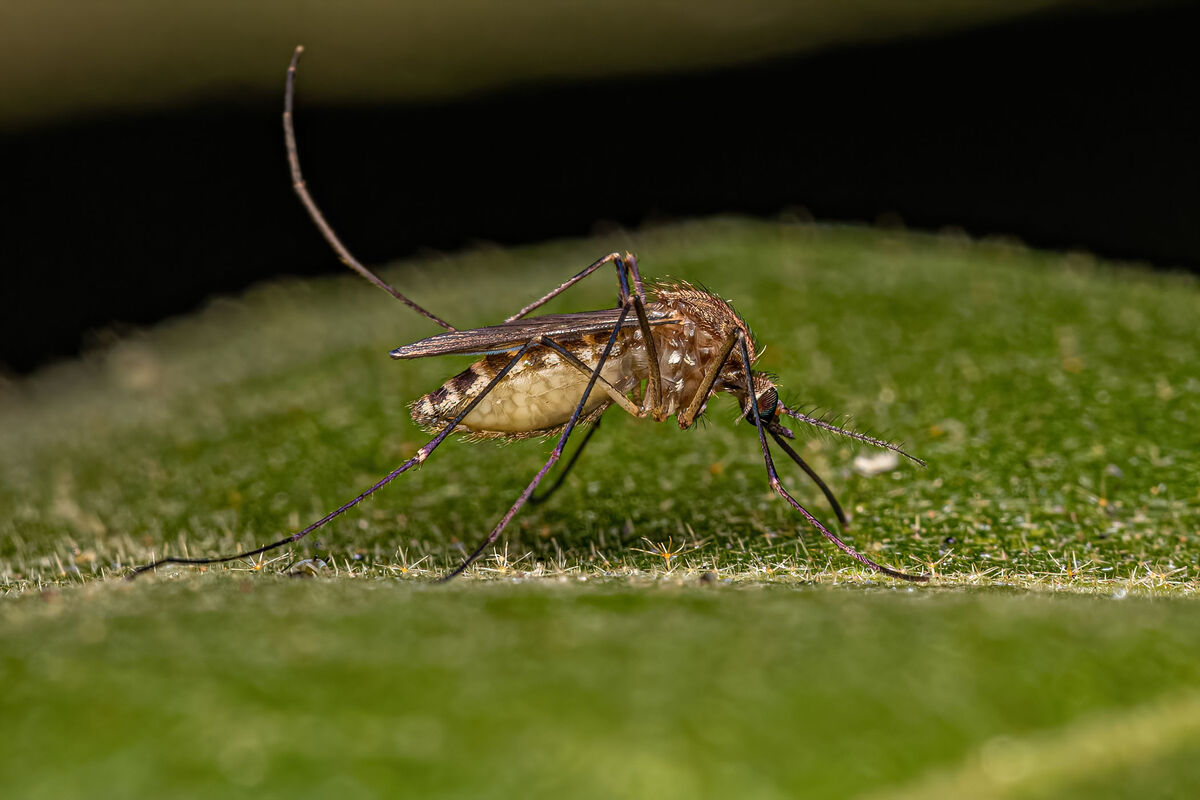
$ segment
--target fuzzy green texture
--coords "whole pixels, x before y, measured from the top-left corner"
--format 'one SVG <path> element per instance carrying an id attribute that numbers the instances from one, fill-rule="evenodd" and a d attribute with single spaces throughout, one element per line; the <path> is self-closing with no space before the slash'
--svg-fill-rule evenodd
<path id="1" fill-rule="evenodd" d="M 710 424 L 688 432 L 611 412 L 575 471 L 550 503 L 521 511 L 498 551 L 449 588 L 428 581 L 478 542 L 546 458 L 550 443 L 446 443 L 421 467 L 270 563 L 167 571 L 132 584 L 115 578 L 158 553 L 217 554 L 272 540 L 351 498 L 427 440 L 407 417 L 406 404 L 470 363 L 465 357 L 391 363 L 385 351 L 435 331 L 354 276 L 266 285 L 6 387 L 0 395 L 0 683 L 0 773 L 13 796 L 303 796 L 576 794 L 586 796 L 963 796 L 963 786 L 990 796 L 1194 795 L 1200 787 L 1200 634 L 1193 602 L 1200 537 L 1200 287 L 1195 279 L 1000 243 L 862 229 L 717 220 L 607 239 L 430 259 L 384 272 L 405 291 L 461 326 L 493 323 L 614 246 L 638 251 L 646 276 L 685 278 L 728 296 L 751 325 L 791 405 L 848 413 L 859 430 L 901 440 L 930 467 L 901 464 L 869 477 L 852 468 L 858 444 L 796 426 L 800 449 L 854 516 L 848 539 L 876 560 L 910 570 L 934 569 L 931 587 L 880 579 L 829 546 L 768 489 L 754 434 L 727 398 L 710 404 Z M 574 289 L 547 311 L 611 306 L 615 282 L 608 272 Z M 784 482 L 818 517 L 831 518 L 820 494 L 784 457 Z"/>

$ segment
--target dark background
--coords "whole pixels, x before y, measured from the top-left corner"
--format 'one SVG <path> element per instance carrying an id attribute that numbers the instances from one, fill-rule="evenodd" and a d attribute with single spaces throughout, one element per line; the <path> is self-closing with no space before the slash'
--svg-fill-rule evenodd
<path id="1" fill-rule="evenodd" d="M 954 225 L 976 235 L 1007 234 L 1039 247 L 1072 248 L 1174 268 L 1200 269 L 1200 128 L 1195 121 L 1198 9 L 1190 4 L 1105 14 L 1060 13 L 985 29 L 833 51 L 737 69 L 517 90 L 442 103 L 383 107 L 317 107 L 305 102 L 303 64 L 298 85 L 297 125 L 308 182 L 336 228 L 362 261 L 375 264 L 426 248 L 453 249 L 481 240 L 516 243 L 590 233 L 600 221 L 633 227 L 673 217 L 729 212 L 771 216 L 800 205 L 820 220 L 892 221 L 931 231 Z M 279 122 L 281 95 L 222 98 L 191 109 L 80 121 L 0 136 L 4 182 L 0 210 L 5 229 L 0 366 L 20 373 L 86 347 L 95 330 L 123 324 L 147 324 L 270 276 L 342 270 L 306 218 L 289 187 Z"/>

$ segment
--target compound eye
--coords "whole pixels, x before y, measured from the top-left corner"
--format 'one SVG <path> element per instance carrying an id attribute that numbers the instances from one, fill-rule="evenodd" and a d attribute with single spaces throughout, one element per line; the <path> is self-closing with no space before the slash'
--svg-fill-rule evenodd
<path id="1" fill-rule="evenodd" d="M 775 417 L 778 404 L 778 394 L 776 389 L 771 388 L 758 399 L 758 407 L 760 419 L 765 423 L 771 422 Z"/>

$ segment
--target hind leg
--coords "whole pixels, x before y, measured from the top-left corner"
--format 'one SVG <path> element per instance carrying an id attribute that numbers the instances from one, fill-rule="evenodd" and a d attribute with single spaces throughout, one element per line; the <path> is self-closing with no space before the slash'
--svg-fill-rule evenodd
<path id="1" fill-rule="evenodd" d="M 453 431 L 478 404 L 538 342 L 534 340 L 525 344 L 476 397 L 472 399 L 460 413 L 431 440 L 419 449 L 415 455 L 359 495 L 305 528 L 281 540 L 250 550 L 232 555 L 206 558 L 184 558 L 172 557 L 160 559 L 136 569 L 126 577 L 131 579 L 165 564 L 189 564 L 196 565 L 222 563 L 254 556 L 295 542 L 313 532 L 352 508 L 408 470 L 424 462 L 429 456 Z"/>
<path id="2" fill-rule="evenodd" d="M 446 582 L 461 574 L 497 540 L 510 521 L 529 499 L 549 470 L 561 457 L 567 441 L 580 420 L 588 399 L 600 376 L 602 370 L 613 349 L 622 326 L 632 303 L 627 301 L 610 335 L 605 348 L 592 371 L 589 381 L 576 408 L 563 430 L 556 445 L 549 458 L 483 542 L 456 568 L 441 579 Z"/>

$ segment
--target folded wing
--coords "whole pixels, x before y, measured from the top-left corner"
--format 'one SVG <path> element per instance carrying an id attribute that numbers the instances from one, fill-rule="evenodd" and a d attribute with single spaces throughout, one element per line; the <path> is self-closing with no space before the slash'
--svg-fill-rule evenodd
<path id="1" fill-rule="evenodd" d="M 547 315 L 519 320 L 508 323 L 469 330 L 453 331 L 433 336 L 392 350 L 389 355 L 394 359 L 409 359 L 452 354 L 477 355 L 503 352 L 517 348 L 532 340 L 542 336 L 552 337 L 561 342 L 566 342 L 579 335 L 590 333 L 612 331 L 622 312 L 618 309 Z M 648 308 L 647 313 L 651 325 L 669 324 L 676 321 L 668 311 Z M 621 326 L 625 328 L 637 327 L 638 319 L 629 313 Z"/>

